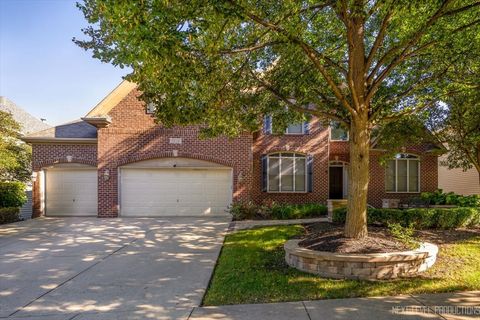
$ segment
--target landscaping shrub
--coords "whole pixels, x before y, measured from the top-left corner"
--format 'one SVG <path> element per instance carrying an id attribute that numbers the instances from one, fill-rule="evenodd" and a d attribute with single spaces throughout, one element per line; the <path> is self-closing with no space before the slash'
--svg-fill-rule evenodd
<path id="1" fill-rule="evenodd" d="M 0 208 L 17 207 L 21 207 L 27 200 L 25 192 L 25 184 L 18 182 L 0 182 Z"/>
<path id="2" fill-rule="evenodd" d="M 390 224 L 399 224 L 404 227 L 412 226 L 417 229 L 439 228 L 444 229 L 449 229 L 461 227 L 469 227 L 480 226 L 480 208 L 470 207 L 460 207 L 456 208 L 417 208 L 404 210 L 396 209 L 385 209 L 367 208 L 367 222 L 371 225 L 378 225 L 387 226 Z M 346 216 L 346 208 L 339 208 L 334 211 L 332 219 L 336 223 L 344 223 Z"/>
<path id="3" fill-rule="evenodd" d="M 439 189 L 433 192 L 423 192 L 420 197 L 424 200 L 428 200 L 431 205 L 455 205 L 461 207 L 480 207 L 480 195 L 473 195 L 465 196 L 456 194 L 452 192 L 444 193 L 442 189 Z"/>
<path id="4" fill-rule="evenodd" d="M 242 220 L 251 219 L 255 220 L 270 219 L 277 220 L 310 218 L 328 215 L 327 214 L 327 208 L 325 205 L 317 204 L 281 204 L 273 203 L 258 205 L 250 201 L 249 202 L 235 203 L 229 208 L 229 212 L 233 215 L 233 220 Z"/>
<path id="5" fill-rule="evenodd" d="M 0 224 L 15 222 L 20 220 L 19 215 L 19 208 L 17 207 L 8 207 L 4 208 L 0 208 Z"/>
<path id="6" fill-rule="evenodd" d="M 390 232 L 392 236 L 412 250 L 417 249 L 420 245 L 420 241 L 414 236 L 415 230 L 413 226 L 413 224 L 411 224 L 407 227 L 405 227 L 398 223 L 389 223 L 388 226 Z"/>

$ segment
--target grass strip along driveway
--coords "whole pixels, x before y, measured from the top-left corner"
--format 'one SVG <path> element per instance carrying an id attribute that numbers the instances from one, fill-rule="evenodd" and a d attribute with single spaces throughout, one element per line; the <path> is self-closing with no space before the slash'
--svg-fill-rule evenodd
<path id="1" fill-rule="evenodd" d="M 480 290 L 480 230 L 430 230 L 421 232 L 420 238 L 438 244 L 440 249 L 437 263 L 428 271 L 417 277 L 386 281 L 334 280 L 305 273 L 289 267 L 284 260 L 283 244 L 286 240 L 303 235 L 304 229 L 301 225 L 283 226 L 266 227 L 236 232 L 227 236 L 207 293 L 202 304 L 208 305 L 241 304 L 357 297 L 446 292 L 461 290 Z"/>

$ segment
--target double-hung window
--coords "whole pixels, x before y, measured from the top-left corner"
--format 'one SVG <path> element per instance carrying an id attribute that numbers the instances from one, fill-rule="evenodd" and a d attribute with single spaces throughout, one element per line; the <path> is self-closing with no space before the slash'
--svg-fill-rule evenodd
<path id="1" fill-rule="evenodd" d="M 267 192 L 306 192 L 307 186 L 307 163 L 306 158 L 304 155 L 292 153 L 279 153 L 273 154 L 267 156 L 268 183 Z"/>
<path id="2" fill-rule="evenodd" d="M 388 161 L 386 171 L 386 192 L 404 192 L 413 193 L 420 192 L 420 161 L 418 156 L 414 155 L 401 153 L 396 155 L 394 159 Z"/>
<path id="3" fill-rule="evenodd" d="M 348 131 L 344 129 L 338 121 L 332 121 L 330 125 L 330 139 L 333 141 L 348 141 L 349 139 L 349 135 Z"/>
<path id="4" fill-rule="evenodd" d="M 295 124 L 292 124 L 287 127 L 285 131 L 285 134 L 305 134 L 305 124 L 303 123 L 299 123 Z"/>
<path id="5" fill-rule="evenodd" d="M 309 134 L 309 121 L 305 121 L 305 122 L 296 123 L 288 125 L 284 132 L 285 135 L 302 135 Z M 280 130 L 274 130 L 273 125 L 272 116 L 269 115 L 264 117 L 264 133 L 266 134 L 279 133 L 278 131 L 282 131 Z"/>

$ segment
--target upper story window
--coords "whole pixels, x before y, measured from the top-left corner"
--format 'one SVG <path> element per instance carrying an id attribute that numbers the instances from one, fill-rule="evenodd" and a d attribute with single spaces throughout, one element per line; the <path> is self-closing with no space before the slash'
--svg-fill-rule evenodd
<path id="1" fill-rule="evenodd" d="M 287 127 L 285 131 L 285 134 L 305 134 L 305 127 L 304 123 L 301 123 L 297 124 L 292 124 Z"/>
<path id="2" fill-rule="evenodd" d="M 151 103 L 148 103 L 146 107 L 146 113 L 149 114 L 154 114 L 155 112 L 155 104 Z"/>
<path id="3" fill-rule="evenodd" d="M 405 192 L 416 193 L 420 191 L 420 161 L 418 156 L 410 154 L 401 153 L 396 155 L 394 159 L 388 161 L 386 171 L 386 192 Z"/>
<path id="4" fill-rule="evenodd" d="M 349 136 L 348 131 L 344 129 L 338 121 L 332 121 L 330 125 L 330 139 L 333 141 L 347 141 L 349 140 Z"/>
<path id="5" fill-rule="evenodd" d="M 285 130 L 284 134 L 289 135 L 298 135 L 309 134 L 309 122 L 307 121 L 305 122 L 294 124 L 290 124 Z M 268 134 L 272 134 L 274 131 L 272 127 L 273 126 L 272 121 L 272 116 L 265 116 L 264 121 L 264 133 Z"/>
<path id="6" fill-rule="evenodd" d="M 267 155 L 267 192 L 306 192 L 307 188 L 307 160 L 304 155 L 292 153 L 279 153 L 275 154 Z"/>

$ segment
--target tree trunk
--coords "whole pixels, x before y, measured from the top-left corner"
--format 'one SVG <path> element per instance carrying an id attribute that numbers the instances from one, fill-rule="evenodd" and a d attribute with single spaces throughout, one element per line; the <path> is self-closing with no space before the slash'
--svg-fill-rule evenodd
<path id="1" fill-rule="evenodd" d="M 350 155 L 348 190 L 348 197 L 347 214 L 344 235 L 350 238 L 362 238 L 367 236 L 367 196 L 369 180 L 369 162 L 370 140 L 370 130 L 368 120 L 368 116 L 353 117 L 350 129 L 350 139 L 349 143 Z"/>
<path id="2" fill-rule="evenodd" d="M 480 143 L 478 143 L 477 148 L 477 156 L 476 163 L 474 163 L 474 165 L 478 173 L 479 179 L 479 185 L 480 183 Z"/>

